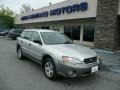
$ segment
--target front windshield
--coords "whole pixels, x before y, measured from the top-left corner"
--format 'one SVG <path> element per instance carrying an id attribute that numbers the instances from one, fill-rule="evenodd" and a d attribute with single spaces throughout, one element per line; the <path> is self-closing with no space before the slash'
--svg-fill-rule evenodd
<path id="1" fill-rule="evenodd" d="M 11 30 L 9 31 L 12 32 L 15 30 L 13 29 Z"/>
<path id="2" fill-rule="evenodd" d="M 20 33 L 24 30 L 17 29 L 13 29 L 9 32 Z"/>
<path id="3" fill-rule="evenodd" d="M 0 32 L 3 32 L 5 30 L 0 30 Z"/>
<path id="4" fill-rule="evenodd" d="M 20 33 L 24 30 L 16 29 L 18 30 L 14 30 L 15 33 Z"/>
<path id="5" fill-rule="evenodd" d="M 63 34 L 58 33 L 60 32 L 41 32 L 41 36 L 43 40 L 43 41 L 46 45 L 50 45 L 61 44 L 72 44 L 72 40 L 71 40 L 66 36 Z"/>

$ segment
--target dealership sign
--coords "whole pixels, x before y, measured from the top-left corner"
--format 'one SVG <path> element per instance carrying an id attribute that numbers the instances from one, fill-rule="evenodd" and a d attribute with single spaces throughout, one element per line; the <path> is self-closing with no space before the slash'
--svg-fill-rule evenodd
<path id="1" fill-rule="evenodd" d="M 88 3 L 87 2 L 83 2 L 79 4 L 75 4 L 68 6 L 59 8 L 48 11 L 43 12 L 39 13 L 37 13 L 30 15 L 21 17 L 21 21 L 22 20 L 34 19 L 39 18 L 51 16 L 54 16 L 63 14 L 68 13 L 68 14 L 77 12 L 82 11 L 86 11 L 88 8 Z"/>

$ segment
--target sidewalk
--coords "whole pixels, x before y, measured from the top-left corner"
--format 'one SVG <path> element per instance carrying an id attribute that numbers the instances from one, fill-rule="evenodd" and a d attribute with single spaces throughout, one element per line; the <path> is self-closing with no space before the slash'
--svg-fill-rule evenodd
<path id="1" fill-rule="evenodd" d="M 102 63 L 104 67 L 105 65 L 105 69 L 106 68 L 113 71 L 114 72 L 120 73 L 120 53 L 118 53 L 106 51 L 95 49 L 93 49 L 101 58 L 103 62 Z"/>

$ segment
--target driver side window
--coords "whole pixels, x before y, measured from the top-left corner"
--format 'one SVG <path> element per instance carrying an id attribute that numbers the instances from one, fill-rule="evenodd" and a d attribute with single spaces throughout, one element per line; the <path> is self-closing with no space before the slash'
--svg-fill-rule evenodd
<path id="1" fill-rule="evenodd" d="M 33 32 L 31 38 L 31 40 L 32 42 L 39 41 L 41 42 L 40 36 L 38 32 Z"/>

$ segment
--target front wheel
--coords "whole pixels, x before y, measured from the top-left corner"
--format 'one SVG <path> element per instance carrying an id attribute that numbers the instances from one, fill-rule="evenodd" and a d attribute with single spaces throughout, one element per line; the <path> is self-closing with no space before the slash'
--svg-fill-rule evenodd
<path id="1" fill-rule="evenodd" d="M 44 67 L 44 71 L 45 75 L 48 79 L 52 80 L 56 78 L 56 69 L 54 61 L 50 58 L 46 58 L 45 60 Z"/>

